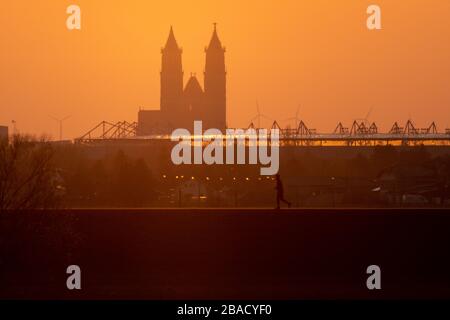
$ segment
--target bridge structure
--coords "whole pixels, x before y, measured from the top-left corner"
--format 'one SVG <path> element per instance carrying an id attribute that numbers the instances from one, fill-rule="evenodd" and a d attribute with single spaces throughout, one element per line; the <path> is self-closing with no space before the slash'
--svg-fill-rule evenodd
<path id="1" fill-rule="evenodd" d="M 282 128 L 276 120 L 270 128 L 257 128 L 253 122 L 247 127 L 242 130 L 253 129 L 257 132 L 262 129 L 278 129 L 280 142 L 281 146 L 375 146 L 379 145 L 410 146 L 430 145 L 437 146 L 450 146 L 450 129 L 446 128 L 444 132 L 440 132 L 435 122 L 424 128 L 417 128 L 410 119 L 403 127 L 396 121 L 388 132 L 380 132 L 375 122 L 369 123 L 365 121 L 359 121 L 355 120 L 350 127 L 345 126 L 340 121 L 332 133 L 320 133 L 315 129 L 309 128 L 304 121 L 300 121 L 297 128 Z M 156 134 L 145 136 L 137 136 L 137 123 L 124 121 L 115 122 L 102 121 L 82 136 L 75 139 L 75 143 L 87 144 L 104 142 L 149 141 L 170 141 L 171 137 L 167 134 Z"/>
<path id="2" fill-rule="evenodd" d="M 137 127 L 137 122 L 133 122 L 121 121 L 113 123 L 106 121 L 102 121 L 83 135 L 74 141 L 82 143 L 85 142 L 90 142 L 106 140 L 128 139 L 136 137 Z"/>

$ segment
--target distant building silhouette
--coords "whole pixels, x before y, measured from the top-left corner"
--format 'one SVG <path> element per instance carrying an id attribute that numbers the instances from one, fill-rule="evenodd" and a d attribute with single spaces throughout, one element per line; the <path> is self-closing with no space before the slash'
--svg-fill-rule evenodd
<path id="1" fill-rule="evenodd" d="M 138 116 L 138 122 L 137 135 L 142 136 L 156 134 L 170 134 L 174 129 L 185 128 L 192 130 L 194 120 L 203 120 L 203 129 L 216 128 L 224 131 L 226 127 L 226 84 L 225 49 L 220 42 L 215 24 L 212 37 L 209 46 L 205 49 L 206 55 L 203 90 L 195 74 L 191 74 L 185 88 L 183 83 L 182 50 L 178 45 L 172 27 L 166 44 L 162 51 L 160 110 L 140 110 Z"/>

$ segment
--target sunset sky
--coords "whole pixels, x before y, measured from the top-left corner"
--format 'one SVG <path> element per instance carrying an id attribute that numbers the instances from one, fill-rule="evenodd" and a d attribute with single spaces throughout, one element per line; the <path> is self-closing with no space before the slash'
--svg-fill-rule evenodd
<path id="1" fill-rule="evenodd" d="M 93 0 L 2 1 L 0 13 L 0 125 L 10 125 L 14 118 L 20 132 L 58 136 L 58 124 L 49 117 L 73 116 L 64 124 L 64 138 L 78 137 L 102 120 L 117 121 L 121 120 L 136 121 L 139 108 L 159 109 L 161 50 L 172 24 L 178 43 L 182 46 L 185 81 L 191 72 L 195 72 L 203 84 L 204 50 L 211 37 L 214 22 L 218 22 L 218 32 L 223 44 L 227 48 L 226 59 L 228 74 L 228 126 L 246 126 L 256 114 L 256 99 L 260 103 L 261 112 L 285 125 L 284 119 L 293 118 L 300 103 L 300 117 L 311 127 L 323 132 L 331 132 L 340 120 L 348 125 L 356 118 L 363 118 L 373 106 L 369 120 L 377 122 L 382 130 L 388 130 L 394 121 L 405 122 L 410 116 L 418 127 L 425 127 L 434 119 L 441 131 L 450 125 L 450 0 L 444 0 L 341 0 L 319 0 L 241 1 L 228 0 L 158 1 L 133 0 L 121 1 Z M 367 6 L 374 3 L 382 6 L 382 31 L 370 31 L 366 28 Z M 66 27 L 66 7 L 77 3 L 82 9 L 82 31 L 69 31 Z"/>

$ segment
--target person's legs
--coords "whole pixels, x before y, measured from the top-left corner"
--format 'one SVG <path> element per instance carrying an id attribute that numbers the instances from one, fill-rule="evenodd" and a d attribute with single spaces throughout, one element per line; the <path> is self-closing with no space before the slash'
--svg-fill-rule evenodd
<path id="1" fill-rule="evenodd" d="M 284 196 L 282 196 L 281 199 L 281 201 L 288 205 L 289 209 L 291 207 L 291 203 L 284 198 Z"/>
<path id="2" fill-rule="evenodd" d="M 284 198 L 284 195 L 279 193 L 278 195 L 277 193 L 277 209 L 280 209 L 280 201 L 288 205 L 288 207 L 291 207 L 291 203 Z"/>

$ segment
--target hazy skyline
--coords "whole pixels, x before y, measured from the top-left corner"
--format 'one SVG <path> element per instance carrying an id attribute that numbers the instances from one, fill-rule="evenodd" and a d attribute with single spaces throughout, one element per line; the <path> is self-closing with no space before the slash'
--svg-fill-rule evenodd
<path id="1" fill-rule="evenodd" d="M 376 121 L 382 130 L 388 130 L 394 121 L 405 122 L 410 116 L 420 128 L 435 120 L 441 131 L 450 125 L 450 21 L 450 1 L 444 0 L 402 2 L 353 0 L 344 2 L 319 0 L 270 2 L 250 1 L 239 3 L 228 1 L 166 1 L 158 3 L 139 1 L 114 2 L 103 0 L 52 1 L 43 0 L 38 3 L 18 0 L 2 4 L 0 36 L 0 125 L 10 125 L 13 118 L 21 132 L 59 136 L 59 124 L 50 117 L 73 116 L 64 124 L 64 138 L 73 138 L 81 135 L 100 121 L 137 120 L 138 108 L 159 109 L 161 50 L 172 24 L 178 44 L 183 48 L 184 79 L 186 83 L 191 72 L 197 73 L 199 80 L 203 82 L 204 50 L 210 39 L 213 23 L 217 21 L 219 35 L 226 49 L 228 125 L 235 127 L 245 127 L 256 114 L 256 99 L 262 112 L 286 126 L 284 119 L 293 117 L 301 104 L 300 116 L 308 125 L 324 132 L 331 132 L 340 120 L 348 125 L 356 118 L 363 118 L 373 106 L 370 121 Z M 369 31 L 366 27 L 366 7 L 374 2 L 382 8 L 382 31 Z M 82 11 L 82 31 L 68 31 L 65 26 L 67 5 L 78 4 Z"/>

